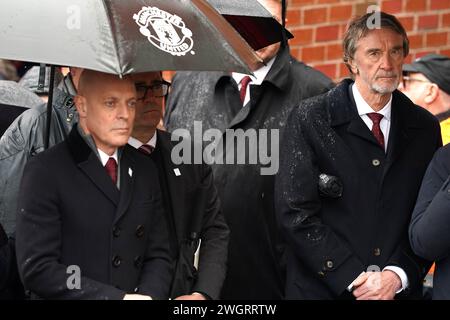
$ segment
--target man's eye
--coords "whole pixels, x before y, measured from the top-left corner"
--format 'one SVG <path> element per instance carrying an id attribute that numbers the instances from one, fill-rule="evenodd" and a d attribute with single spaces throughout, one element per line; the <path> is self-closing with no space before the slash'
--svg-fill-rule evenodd
<path id="1" fill-rule="evenodd" d="M 129 107 L 131 108 L 135 108 L 136 106 L 136 102 L 134 99 L 132 102 L 131 100 L 128 104 Z"/>
<path id="2" fill-rule="evenodd" d="M 115 103 L 113 100 L 107 100 L 109 101 L 105 101 L 105 105 L 108 107 L 114 107 Z"/>

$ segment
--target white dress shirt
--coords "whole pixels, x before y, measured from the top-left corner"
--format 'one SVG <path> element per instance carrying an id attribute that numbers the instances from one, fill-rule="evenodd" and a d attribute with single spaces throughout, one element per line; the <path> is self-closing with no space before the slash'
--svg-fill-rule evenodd
<path id="1" fill-rule="evenodd" d="M 138 149 L 143 145 L 144 145 L 142 142 L 130 136 L 128 141 L 128 145 L 129 144 L 135 148 Z M 154 148 L 156 147 L 157 136 L 156 131 L 155 133 L 152 137 L 146 144 Z"/>
<path id="2" fill-rule="evenodd" d="M 105 167 L 107 162 L 109 159 L 111 157 L 116 161 L 117 167 L 117 180 L 116 185 L 119 190 L 120 190 L 120 173 L 119 175 L 120 169 L 119 170 L 120 166 L 118 159 L 118 149 L 116 149 L 114 153 L 110 156 L 98 148 L 97 147 L 98 154 L 103 167 Z"/>
<path id="3" fill-rule="evenodd" d="M 103 168 L 105 166 L 110 157 L 114 158 L 114 159 L 118 165 L 118 152 L 116 148 L 115 152 L 110 156 L 106 154 L 106 153 L 101 150 L 97 148 Z"/>
<path id="4" fill-rule="evenodd" d="M 356 85 L 353 85 L 352 88 L 353 95 L 356 105 L 359 114 L 361 118 L 370 130 L 372 130 L 373 124 L 372 120 L 366 115 L 369 113 L 375 112 L 370 106 L 364 99 L 358 89 Z M 380 122 L 380 128 L 384 136 L 385 148 L 385 153 L 387 150 L 391 121 L 392 95 L 387 103 L 381 110 L 376 112 L 384 116 Z M 402 288 L 395 293 L 398 293 L 407 288 L 409 284 L 408 278 L 405 272 L 402 268 L 395 266 L 386 266 L 382 271 L 389 270 L 395 272 L 401 280 Z M 348 288 L 348 290 L 351 290 L 353 286 L 353 282 Z"/>
<path id="5" fill-rule="evenodd" d="M 239 90 L 241 89 L 241 85 L 240 83 L 242 79 L 246 76 L 250 76 L 251 80 L 248 85 L 248 89 L 250 85 L 250 84 L 257 85 L 261 85 L 271 68 L 274 62 L 276 57 L 273 57 L 267 64 L 255 71 L 254 72 L 254 76 L 240 73 L 232 73 L 232 76 L 238 85 Z M 250 91 L 251 90 L 247 89 L 245 98 L 244 99 L 243 106 L 245 106 L 250 100 Z"/>
<path id="6" fill-rule="evenodd" d="M 352 85 L 352 90 L 358 113 L 367 126 L 368 126 L 369 130 L 372 130 L 373 124 L 372 120 L 366 114 L 375 112 L 369 105 L 364 99 L 358 90 L 356 85 Z M 375 113 L 377 113 L 384 115 L 380 122 L 380 128 L 384 137 L 385 153 L 387 150 L 391 121 L 391 114 L 392 98 L 392 94 L 390 98 L 384 107 L 380 110 Z"/>

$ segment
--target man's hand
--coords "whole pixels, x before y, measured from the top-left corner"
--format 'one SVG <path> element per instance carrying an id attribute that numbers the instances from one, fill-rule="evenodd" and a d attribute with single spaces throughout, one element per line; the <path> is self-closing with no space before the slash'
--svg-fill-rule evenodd
<path id="1" fill-rule="evenodd" d="M 176 300 L 207 300 L 202 294 L 198 293 L 192 293 L 194 294 L 180 296 L 175 299 Z"/>
<path id="2" fill-rule="evenodd" d="M 353 295 L 359 300 L 393 300 L 397 291 L 401 288 L 402 285 L 401 280 L 395 272 L 387 270 L 380 272 L 368 272 L 366 273 L 368 276 L 365 281 L 359 284 L 358 287 L 354 282 L 354 286 Z"/>
<path id="3" fill-rule="evenodd" d="M 123 300 L 152 300 L 152 298 L 150 296 L 138 294 L 125 294 Z"/>

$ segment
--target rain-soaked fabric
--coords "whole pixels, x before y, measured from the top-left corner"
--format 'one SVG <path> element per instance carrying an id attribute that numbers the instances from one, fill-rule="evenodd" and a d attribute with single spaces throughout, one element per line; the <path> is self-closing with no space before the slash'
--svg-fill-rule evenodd
<path id="1" fill-rule="evenodd" d="M 157 0 L 90 0 L 42 0 L 38 1 L 18 0 L 2 0 L 2 8 L 8 8 L 0 11 L 0 58 L 67 66 L 80 67 L 103 72 L 123 75 L 133 73 L 166 70 L 218 70 L 247 72 L 249 66 L 259 60 L 253 50 L 227 21 L 204 0 L 177 1 Z"/>
<path id="2" fill-rule="evenodd" d="M 174 79 L 171 93 L 168 100 L 165 122 L 167 129 L 172 132 L 178 128 L 187 128 L 193 137 L 194 121 L 201 121 L 204 131 L 210 128 L 216 128 L 224 132 L 227 128 L 248 130 L 273 129 L 280 130 L 281 137 L 289 111 L 303 99 L 325 92 L 334 84 L 324 75 L 289 56 L 288 51 L 282 50 L 279 54 L 267 77 L 261 86 L 249 85 L 252 102 L 243 107 L 240 101 L 238 87 L 230 75 L 214 72 L 193 73 L 189 72 L 177 73 Z M 226 220 L 231 230 L 230 239 L 227 277 L 222 291 L 222 299 L 282 299 L 284 290 L 283 244 L 275 222 L 273 198 L 274 175 L 261 175 L 261 164 L 248 164 L 250 147 L 247 143 L 243 149 L 234 146 L 226 150 L 225 154 L 232 152 L 247 155 L 247 164 L 226 165 L 214 164 L 213 169 Z M 279 146 L 275 140 L 275 147 Z"/>
<path id="3" fill-rule="evenodd" d="M 30 158 L 44 150 L 44 137 L 46 129 L 47 109 L 47 104 L 43 103 L 42 104 L 26 111 L 19 116 L 11 125 L 0 139 L 0 222 L 8 235 L 13 235 L 15 228 L 15 219 L 17 204 L 17 200 L 21 179 L 25 165 Z M 49 147 L 62 142 L 70 131 L 72 125 L 78 121 L 78 115 L 73 101 L 74 89 L 71 79 L 68 75 L 57 89 L 55 89 L 50 134 L 50 140 Z"/>
<path id="4" fill-rule="evenodd" d="M 387 266 L 398 266 L 404 270 L 409 280 L 409 288 L 401 293 L 396 298 L 421 297 L 421 280 L 431 264 L 413 254 L 408 239 L 408 226 L 422 179 L 428 164 L 437 148 L 441 145 L 439 126 L 437 119 L 427 111 L 415 105 L 399 91 L 394 91 L 392 99 L 392 119 L 388 147 L 386 153 L 359 115 L 351 91 L 352 80 L 347 79 L 326 94 L 306 100 L 291 113 L 286 125 L 285 136 L 281 144 L 280 168 L 275 187 L 275 202 L 278 220 L 286 240 L 287 266 L 286 299 L 335 299 L 353 297 L 346 289 L 364 270 L 380 271 Z M 317 185 L 320 174 L 331 175 L 342 182 L 342 196 L 332 197 L 320 194 Z"/>
<path id="5" fill-rule="evenodd" d="M 43 100 L 37 95 L 28 89 L 20 85 L 16 81 L 0 80 L 0 104 L 3 104 L 22 107 L 31 108 L 42 104 Z"/>

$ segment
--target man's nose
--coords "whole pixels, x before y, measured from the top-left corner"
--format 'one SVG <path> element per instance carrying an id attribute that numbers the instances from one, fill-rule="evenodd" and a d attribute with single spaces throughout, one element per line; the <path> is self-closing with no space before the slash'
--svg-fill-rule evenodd
<path id="1" fill-rule="evenodd" d="M 381 65 L 380 67 L 385 70 L 389 70 L 393 69 L 393 61 L 392 63 L 393 58 L 391 57 L 389 53 L 384 53 L 382 57 Z"/>
<path id="2" fill-rule="evenodd" d="M 131 112 L 130 108 L 126 102 L 122 103 L 121 103 L 119 108 L 118 109 L 118 118 L 124 119 L 127 120 L 130 116 Z"/>

